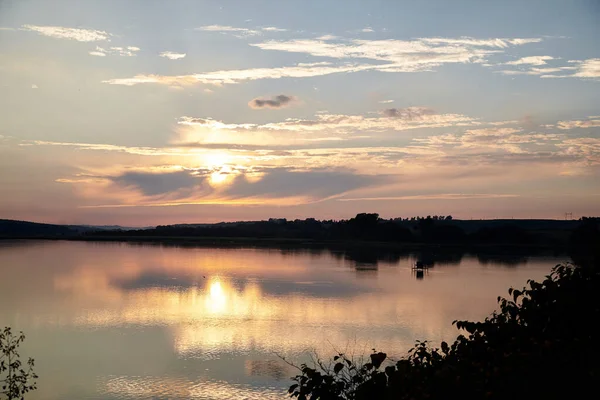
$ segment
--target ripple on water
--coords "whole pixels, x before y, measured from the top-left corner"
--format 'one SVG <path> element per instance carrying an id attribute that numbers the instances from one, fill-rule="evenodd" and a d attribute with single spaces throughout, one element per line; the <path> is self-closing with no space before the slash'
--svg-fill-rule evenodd
<path id="1" fill-rule="evenodd" d="M 168 399 L 173 400 L 182 399 L 213 399 L 217 400 L 240 399 L 267 399 L 281 399 L 286 391 L 273 386 L 251 386 L 247 384 L 232 383 L 220 380 L 202 379 L 194 380 L 172 377 L 140 376 L 107 376 L 98 379 L 98 392 L 116 399 Z"/>

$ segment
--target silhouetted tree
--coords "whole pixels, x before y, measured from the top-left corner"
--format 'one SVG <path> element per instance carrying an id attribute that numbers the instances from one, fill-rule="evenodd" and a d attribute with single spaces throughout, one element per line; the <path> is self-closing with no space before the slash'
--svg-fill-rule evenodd
<path id="1" fill-rule="evenodd" d="M 25 337 L 21 331 L 19 335 L 14 335 L 10 327 L 5 327 L 0 333 L 0 395 L 9 400 L 23 398 L 25 394 L 37 388 L 35 381 L 38 377 L 33 370 L 34 364 L 34 360 L 29 358 L 25 367 L 20 359 L 20 355 L 18 351 L 20 344 L 24 341 Z"/>

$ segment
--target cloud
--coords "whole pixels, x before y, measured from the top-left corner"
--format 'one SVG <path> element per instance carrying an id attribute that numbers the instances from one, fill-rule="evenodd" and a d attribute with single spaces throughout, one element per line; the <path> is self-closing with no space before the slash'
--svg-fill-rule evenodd
<path id="1" fill-rule="evenodd" d="M 274 97 L 270 99 L 256 98 L 250 101 L 248 104 L 251 108 L 258 109 L 264 108 L 277 109 L 288 107 L 298 100 L 293 96 L 288 96 L 283 94 Z"/>
<path id="2" fill-rule="evenodd" d="M 353 170 L 345 168 L 321 168 L 259 167 L 229 167 L 225 170 L 216 170 L 172 167 L 135 171 L 126 171 L 114 175 L 86 177 L 74 180 L 64 179 L 60 181 L 84 185 L 95 184 L 107 185 L 101 181 L 113 183 L 128 191 L 115 191 L 117 196 L 112 199 L 122 199 L 123 203 L 116 203 L 121 206 L 144 205 L 209 204 L 258 204 L 262 201 L 272 204 L 294 204 L 318 201 L 337 196 L 358 189 L 390 183 L 391 176 L 381 174 L 373 175 L 357 173 Z M 215 174 L 226 174 L 227 178 L 214 183 L 213 178 Z M 135 198 L 132 191 L 138 191 L 143 198 Z"/>
<path id="3" fill-rule="evenodd" d="M 21 29 L 23 30 L 36 32 L 42 35 L 59 39 L 65 39 L 74 40 L 82 42 L 109 41 L 112 35 L 104 31 L 76 28 L 72 28 L 56 26 L 45 26 L 23 25 Z"/>
<path id="4" fill-rule="evenodd" d="M 178 53 L 169 51 L 165 51 L 163 52 L 162 52 L 158 55 L 161 57 L 167 58 L 171 60 L 177 60 L 186 57 L 186 53 Z"/>
<path id="5" fill-rule="evenodd" d="M 107 54 L 107 52 L 103 49 L 98 47 L 95 51 L 91 51 L 90 50 L 89 55 L 101 57 L 105 57 Z"/>
<path id="6" fill-rule="evenodd" d="M 290 78 L 303 78 L 321 76 L 337 73 L 348 73 L 364 71 L 399 72 L 413 72 L 430 71 L 439 66 L 450 63 L 482 63 L 488 55 L 503 52 L 505 47 L 524 44 L 542 39 L 495 39 L 481 40 L 470 38 L 453 39 L 437 38 L 424 38 L 410 41 L 396 40 L 354 40 L 338 43 L 315 39 L 308 39 L 284 41 L 267 41 L 250 45 L 265 50 L 302 53 L 318 57 L 352 60 L 344 64 L 334 64 L 330 62 L 300 63 L 294 66 L 267 68 L 255 68 L 239 70 L 225 70 L 177 76 L 149 75 L 137 75 L 131 78 L 119 78 L 102 81 L 109 84 L 130 86 L 151 83 L 171 86 L 176 85 L 207 84 L 216 85 L 233 84 L 252 80 Z M 213 25 L 197 29 L 229 32 L 248 31 L 244 28 L 236 28 Z M 363 63 L 365 59 L 376 63 Z"/>
<path id="7" fill-rule="evenodd" d="M 449 63 L 470 63 L 475 62 L 482 63 L 488 55 L 500 52 L 505 48 L 512 46 L 527 44 L 542 39 L 486 39 L 482 40 L 471 38 L 421 38 L 413 40 L 352 40 L 342 43 L 332 43 L 321 40 L 303 39 L 284 41 L 267 41 L 250 45 L 266 50 L 271 50 L 309 54 L 318 57 L 361 59 L 386 62 L 387 64 L 372 66 L 372 69 L 388 72 L 407 72 L 426 71 L 438 66 Z"/>
<path id="8" fill-rule="evenodd" d="M 271 32 L 284 32 L 288 30 L 286 29 L 274 27 L 270 26 L 272 27 L 262 27 L 261 29 L 262 31 Z"/>
<path id="9" fill-rule="evenodd" d="M 428 43 L 436 44 L 455 45 L 464 46 L 487 47 L 507 48 L 511 45 L 522 45 L 541 42 L 542 38 L 518 38 L 508 39 L 504 38 L 488 39 L 478 39 L 470 37 L 452 38 L 441 38 L 421 38 L 418 40 Z"/>
<path id="10" fill-rule="evenodd" d="M 273 133 L 283 131 L 305 133 L 315 133 L 329 138 L 332 134 L 348 134 L 364 131 L 368 132 L 399 131 L 422 128 L 435 128 L 451 126 L 468 126 L 476 123 L 475 119 L 459 114 L 437 114 L 425 107 L 410 107 L 405 109 L 394 109 L 386 110 L 389 116 L 371 117 L 360 115 L 328 114 L 317 114 L 314 119 L 296 119 L 290 118 L 283 121 L 264 124 L 230 124 L 209 118 L 196 118 L 185 116 L 180 118 L 178 123 L 182 125 L 201 128 L 203 133 L 210 134 L 216 132 L 256 132 Z"/>
<path id="11" fill-rule="evenodd" d="M 595 58 L 593 59 L 589 59 L 581 62 L 579 66 L 578 71 L 572 76 L 582 78 L 600 78 L 600 58 Z"/>
<path id="12" fill-rule="evenodd" d="M 187 155 L 197 157 L 197 155 L 180 149 L 168 148 L 146 147 L 132 147 L 107 144 L 82 143 L 70 142 L 58 142 L 33 140 L 31 141 L 24 141 L 19 144 L 21 146 L 48 146 L 71 147 L 78 148 L 83 150 L 104 151 L 112 151 L 138 155 L 151 156 L 185 156 Z"/>
<path id="13" fill-rule="evenodd" d="M 410 121 L 417 120 L 422 120 L 424 116 L 431 115 L 435 115 L 434 111 L 428 108 L 424 107 L 410 107 L 401 109 L 397 108 L 392 108 L 383 110 L 382 114 L 387 117 L 394 118 L 399 118 Z"/>
<path id="14" fill-rule="evenodd" d="M 362 29 L 361 28 L 361 32 L 366 33 L 371 33 L 375 31 L 370 27 L 366 27 Z"/>
<path id="15" fill-rule="evenodd" d="M 322 41 L 333 40 L 340 39 L 340 37 L 338 36 L 328 34 L 315 38 L 318 40 L 324 40 Z"/>
<path id="16" fill-rule="evenodd" d="M 482 148 L 507 151 L 511 153 L 520 153 L 525 151 L 519 145 L 526 143 L 531 143 L 533 138 L 525 135 L 515 135 L 521 132 L 521 129 L 509 128 L 487 127 L 489 128 L 472 129 L 466 130 L 462 135 L 454 134 L 450 134 L 431 136 L 424 138 L 414 138 L 412 142 L 433 146 L 451 146 L 458 149 L 480 149 Z"/>
<path id="17" fill-rule="evenodd" d="M 342 194 L 354 190 L 375 185 L 379 185 L 388 181 L 390 177 L 381 175 L 365 175 L 357 174 L 352 171 L 343 169 L 335 170 L 295 170 L 287 168 L 272 168 L 264 171 L 260 180 L 252 182 L 244 175 L 237 176 L 226 190 L 225 194 L 233 198 L 244 197 L 309 197 L 315 199 L 322 199 Z"/>
<path id="18" fill-rule="evenodd" d="M 0 31 L 13 31 L 17 30 L 15 28 L 7 27 L 0 27 Z"/>
<path id="19" fill-rule="evenodd" d="M 506 65 L 536 65 L 536 66 L 548 64 L 545 62 L 549 60 L 554 60 L 555 58 L 551 56 L 527 56 L 529 57 L 524 57 L 514 61 L 507 62 Z"/>
<path id="20" fill-rule="evenodd" d="M 36 84 L 32 84 L 31 87 L 33 89 L 38 89 L 38 86 Z"/>
<path id="21" fill-rule="evenodd" d="M 222 25 L 207 25 L 209 26 L 204 26 L 193 29 L 199 31 L 214 32 L 225 33 L 229 33 L 238 38 L 243 38 L 251 36 L 260 35 L 261 33 L 260 31 L 246 28 L 239 28 L 230 26 Z"/>
<path id="22" fill-rule="evenodd" d="M 95 51 L 90 51 L 89 54 L 93 56 L 97 56 L 104 57 L 108 55 L 124 56 L 129 57 L 136 56 L 136 53 L 140 51 L 139 47 L 132 46 L 122 47 L 111 47 L 107 49 L 103 48 L 97 45 Z"/>
<path id="23" fill-rule="evenodd" d="M 384 104 L 391 103 L 395 101 L 393 100 L 382 100 L 380 101 L 379 102 L 379 103 Z"/>
<path id="24" fill-rule="evenodd" d="M 559 121 L 556 126 L 558 129 L 565 130 L 576 128 L 589 128 L 600 127 L 600 121 L 599 117 L 590 117 L 590 119 L 586 120 Z"/>
<path id="25" fill-rule="evenodd" d="M 245 38 L 260 35 L 264 32 L 284 32 L 288 31 L 287 29 L 270 26 L 262 27 L 254 29 L 236 27 L 224 25 L 209 25 L 193 29 L 198 31 L 215 32 L 226 34 L 230 34 L 238 38 Z"/>
<path id="26" fill-rule="evenodd" d="M 495 194 L 491 193 L 487 194 L 481 194 L 473 193 L 475 194 L 453 193 L 446 193 L 444 194 L 412 195 L 404 196 L 367 197 L 357 198 L 340 198 L 336 201 L 371 201 L 394 200 L 452 200 L 475 199 L 505 198 L 511 198 L 520 197 L 519 195 L 513 194 Z"/>
<path id="27" fill-rule="evenodd" d="M 569 66 L 565 66 L 561 67 L 552 67 L 542 68 L 532 67 L 527 70 L 507 70 L 493 71 L 505 75 L 528 75 L 541 76 L 541 78 L 545 78 L 549 76 L 547 74 L 565 71 L 577 69 L 576 67 Z M 564 76 L 555 76 L 558 77 L 567 77 L 568 75 Z"/>
<path id="28" fill-rule="evenodd" d="M 563 148 L 565 152 L 568 155 L 574 156 L 581 160 L 584 160 L 585 164 L 596 166 L 600 165 L 600 138 L 569 138 L 556 145 Z"/>
<path id="29" fill-rule="evenodd" d="M 102 82 L 109 84 L 130 86 L 148 83 L 161 84 L 170 86 L 177 85 L 208 84 L 218 86 L 225 84 L 235 84 L 246 81 L 265 79 L 296 78 L 312 77 L 347 72 L 355 72 L 374 68 L 373 66 L 367 65 L 350 65 L 333 66 L 329 63 L 325 62 L 319 62 L 310 64 L 302 63 L 288 67 L 266 68 L 256 68 L 241 70 L 224 70 L 205 73 L 186 75 L 172 76 L 150 75 L 137 75 L 132 78 L 123 78 L 106 80 Z"/>
<path id="30" fill-rule="evenodd" d="M 596 79 L 600 78 L 600 58 L 593 58 L 595 59 L 579 60 L 568 60 L 569 65 L 551 68 L 532 68 L 528 70 L 509 71 L 497 71 L 506 75 L 518 75 L 522 74 L 529 75 L 540 75 L 541 78 L 573 78 Z M 556 75 L 557 72 L 570 71 L 572 70 L 576 72 L 569 74 Z"/>
<path id="31" fill-rule="evenodd" d="M 146 196 L 152 196 L 165 194 L 178 191 L 182 189 L 201 188 L 207 189 L 206 181 L 207 175 L 197 172 L 199 171 L 185 169 L 180 171 L 154 172 L 126 172 L 114 177 L 108 178 L 116 183 L 125 187 L 132 187 L 140 191 Z"/>

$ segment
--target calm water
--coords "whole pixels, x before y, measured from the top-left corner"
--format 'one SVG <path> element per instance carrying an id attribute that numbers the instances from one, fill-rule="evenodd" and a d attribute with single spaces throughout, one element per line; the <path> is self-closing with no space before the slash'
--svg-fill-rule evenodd
<path id="1" fill-rule="evenodd" d="M 372 347 L 392 355 L 403 355 L 416 339 L 442 340 L 456 337 L 453 319 L 482 319 L 496 308 L 495 299 L 511 286 L 522 287 L 529 278 L 540 279 L 565 258 L 524 257 L 501 260 L 470 256 L 436 255 L 439 262 L 420 279 L 410 270 L 416 255 L 291 250 L 187 248 L 111 243 L 47 242 L 0 242 L 0 326 L 9 325 L 26 332 L 27 338 L 22 354 L 36 358 L 39 389 L 27 399 L 281 399 L 294 371 L 277 359 L 276 353 L 300 363 L 313 350 L 325 358 L 339 350 L 367 355 Z"/>

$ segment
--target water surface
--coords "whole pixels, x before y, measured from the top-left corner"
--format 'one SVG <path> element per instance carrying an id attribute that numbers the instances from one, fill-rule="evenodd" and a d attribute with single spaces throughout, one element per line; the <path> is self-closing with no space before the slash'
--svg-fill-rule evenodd
<path id="1" fill-rule="evenodd" d="M 456 319 L 481 319 L 496 309 L 496 298 L 511 286 L 522 287 L 529 278 L 540 279 L 565 257 L 501 257 L 431 252 L 395 254 L 372 251 L 330 251 L 324 250 L 184 247 L 88 242 L 0 241 L 0 327 L 6 325 L 25 331 L 27 338 L 22 354 L 36 358 L 39 389 L 27 399 L 261 399 L 282 398 L 294 370 L 279 360 L 277 354 L 301 363 L 311 351 L 325 358 L 339 351 L 366 356 L 373 347 L 396 356 L 404 355 L 417 338 L 436 341 L 453 339 L 458 332 L 450 323 Z M 421 277 L 411 269 L 416 257 L 436 260 L 434 267 Z"/>

